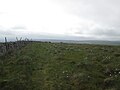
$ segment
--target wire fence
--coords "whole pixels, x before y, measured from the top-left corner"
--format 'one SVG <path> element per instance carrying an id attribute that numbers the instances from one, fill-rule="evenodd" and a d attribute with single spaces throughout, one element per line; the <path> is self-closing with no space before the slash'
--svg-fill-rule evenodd
<path id="1" fill-rule="evenodd" d="M 26 38 L 25 40 L 22 40 L 22 38 L 18 39 L 16 36 L 16 41 L 14 42 L 8 42 L 6 36 L 5 38 L 5 42 L 1 43 L 0 44 L 0 56 L 5 55 L 5 54 L 10 52 L 21 48 L 32 42 L 33 41 Z"/>

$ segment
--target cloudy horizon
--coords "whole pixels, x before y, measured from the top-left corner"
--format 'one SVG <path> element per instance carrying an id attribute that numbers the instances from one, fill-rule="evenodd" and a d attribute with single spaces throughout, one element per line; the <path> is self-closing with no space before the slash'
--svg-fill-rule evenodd
<path id="1" fill-rule="evenodd" d="M 119 7 L 120 1 L 118 0 L 1 0 L 0 3 L 0 36 L 1 36 L 0 40 L 4 40 L 4 37 L 8 37 L 11 40 L 15 38 L 16 37 L 20 37 L 27 38 L 25 37 L 36 39 L 55 39 L 76 40 L 118 40 L 120 41 L 120 13 Z"/>

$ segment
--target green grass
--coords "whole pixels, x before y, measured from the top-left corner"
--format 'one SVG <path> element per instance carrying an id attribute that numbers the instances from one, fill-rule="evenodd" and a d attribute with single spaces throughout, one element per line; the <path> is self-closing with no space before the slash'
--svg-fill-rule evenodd
<path id="1" fill-rule="evenodd" d="M 0 59 L 0 90 L 119 90 L 120 86 L 120 46 L 116 46 L 88 45 L 73 44 L 55 43 L 33 43 L 28 45 L 20 50 L 9 54 L 10 55 L 1 56 Z"/>

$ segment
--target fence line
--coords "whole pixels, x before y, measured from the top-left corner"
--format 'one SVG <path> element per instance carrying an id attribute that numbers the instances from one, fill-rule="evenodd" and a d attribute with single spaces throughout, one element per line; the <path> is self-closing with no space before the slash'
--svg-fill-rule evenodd
<path id="1" fill-rule="evenodd" d="M 17 41 L 13 42 L 8 42 L 6 36 L 5 38 L 5 42 L 4 43 L 0 43 L 0 56 L 1 56 L 7 53 L 21 48 L 32 42 L 31 40 L 30 42 L 30 40 L 26 38 L 25 40 L 22 40 L 22 36 L 19 41 L 17 37 L 16 38 Z"/>

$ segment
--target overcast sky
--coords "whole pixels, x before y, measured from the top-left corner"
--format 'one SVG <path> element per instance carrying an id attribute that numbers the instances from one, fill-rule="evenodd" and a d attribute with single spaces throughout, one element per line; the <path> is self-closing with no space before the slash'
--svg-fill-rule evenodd
<path id="1" fill-rule="evenodd" d="M 54 39 L 72 39 L 79 40 L 84 39 L 113 40 L 120 40 L 120 0 L 0 0 L 0 39 L 1 41 L 4 37 L 8 37 L 10 39 L 17 37 L 26 37 L 36 39 L 49 39 L 47 38 Z"/>

